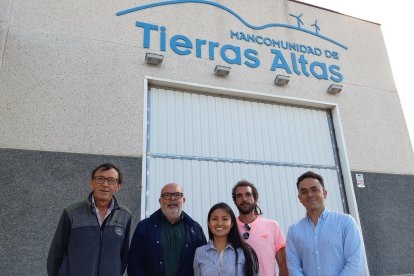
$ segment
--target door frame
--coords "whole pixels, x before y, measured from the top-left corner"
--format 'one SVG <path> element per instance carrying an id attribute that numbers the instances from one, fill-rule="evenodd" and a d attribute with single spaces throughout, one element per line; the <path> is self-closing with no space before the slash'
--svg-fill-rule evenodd
<path id="1" fill-rule="evenodd" d="M 318 101 L 301 98 L 289 97 L 262 93 L 251 91 L 227 88 L 180 81 L 149 76 L 144 76 L 144 83 L 143 119 L 142 168 L 141 197 L 141 220 L 151 214 L 146 214 L 147 198 L 146 194 L 147 166 L 147 154 L 148 100 L 148 92 L 150 86 L 156 86 L 166 88 L 191 91 L 199 93 L 214 95 L 222 95 L 246 99 L 259 100 L 281 104 L 293 105 L 301 107 L 308 107 L 322 109 L 331 111 L 332 120 L 336 142 L 338 148 L 339 162 L 341 168 L 349 214 L 353 216 L 359 226 L 361 227 L 357 204 L 353 185 L 349 161 L 347 154 L 345 140 L 341 123 L 339 107 L 337 103 Z"/>

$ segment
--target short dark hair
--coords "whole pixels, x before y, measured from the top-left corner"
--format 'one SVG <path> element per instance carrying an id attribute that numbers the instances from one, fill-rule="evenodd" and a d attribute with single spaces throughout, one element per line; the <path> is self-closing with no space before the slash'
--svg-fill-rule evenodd
<path id="1" fill-rule="evenodd" d="M 235 215 L 233 211 L 230 206 L 223 202 L 216 204 L 212 206 L 208 213 L 207 223 L 209 224 L 211 216 L 214 211 L 218 209 L 222 209 L 230 215 L 232 225 L 228 234 L 228 241 L 232 246 L 237 254 L 237 248 L 242 248 L 246 261 L 245 266 L 245 272 L 247 276 L 255 275 L 259 270 L 259 266 L 257 257 L 256 253 L 243 239 L 240 234 L 237 223 Z M 212 240 L 215 238 L 209 227 L 208 228 L 209 239 Z"/>
<path id="2" fill-rule="evenodd" d="M 264 214 L 263 213 L 257 203 L 259 195 L 258 191 L 255 185 L 252 183 L 244 179 L 242 179 L 236 183 L 232 189 L 232 197 L 235 204 L 236 202 L 236 189 L 239 187 L 250 187 L 252 190 L 252 194 L 254 198 L 255 202 L 256 200 L 255 214 L 260 215 Z"/>
<path id="3" fill-rule="evenodd" d="M 297 189 L 299 189 L 299 183 L 303 180 L 307 178 L 310 178 L 317 179 L 320 183 L 324 190 L 325 190 L 324 181 L 322 176 L 312 171 L 309 171 L 302 174 L 302 175 L 298 177 L 296 185 L 297 185 Z"/>
<path id="4" fill-rule="evenodd" d="M 258 199 L 258 195 L 259 197 L 258 191 L 254 184 L 244 179 L 242 179 L 236 183 L 232 189 L 232 197 L 234 202 L 236 202 L 236 189 L 239 187 L 246 187 L 246 186 L 251 188 L 252 189 L 252 193 L 255 200 L 256 202 Z"/>
<path id="5" fill-rule="evenodd" d="M 121 184 L 123 180 L 123 177 L 121 172 L 119 168 L 116 166 L 110 163 L 105 163 L 100 165 L 93 170 L 91 174 L 91 180 L 93 180 L 97 171 L 107 171 L 111 169 L 115 169 L 117 171 L 118 175 L 118 183 Z"/>

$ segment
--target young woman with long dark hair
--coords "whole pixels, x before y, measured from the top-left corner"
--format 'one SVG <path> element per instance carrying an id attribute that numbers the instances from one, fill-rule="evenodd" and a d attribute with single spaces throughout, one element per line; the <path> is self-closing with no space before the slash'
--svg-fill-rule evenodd
<path id="1" fill-rule="evenodd" d="M 252 248 L 241 238 L 237 225 L 235 215 L 231 208 L 225 203 L 218 203 L 211 208 L 208 214 L 208 225 L 209 243 L 196 249 L 193 267 L 195 276 L 248 276 L 258 275 L 259 268 L 256 254 Z"/>

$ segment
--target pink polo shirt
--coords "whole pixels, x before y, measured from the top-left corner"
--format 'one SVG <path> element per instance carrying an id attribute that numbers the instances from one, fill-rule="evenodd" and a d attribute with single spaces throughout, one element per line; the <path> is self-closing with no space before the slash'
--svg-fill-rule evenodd
<path id="1" fill-rule="evenodd" d="M 240 221 L 239 216 L 237 219 L 238 228 L 242 236 L 244 232 L 249 232 L 249 237 L 246 241 L 255 251 L 259 260 L 259 272 L 260 276 L 275 276 L 277 263 L 276 260 L 276 252 L 285 247 L 286 245 L 286 241 L 278 223 L 274 220 L 267 219 L 260 216 L 258 216 L 253 222 L 249 224 L 251 229 L 247 231 L 244 223 Z"/>

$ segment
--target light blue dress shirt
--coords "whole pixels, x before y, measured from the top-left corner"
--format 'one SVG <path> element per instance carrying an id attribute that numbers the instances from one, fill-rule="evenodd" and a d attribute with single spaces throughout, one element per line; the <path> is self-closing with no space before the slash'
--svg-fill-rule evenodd
<path id="1" fill-rule="evenodd" d="M 287 262 L 290 276 L 301 275 L 317 276 L 322 275 L 330 276 L 347 275 L 351 276 L 366 275 L 366 261 L 365 250 L 359 230 L 355 221 L 350 215 L 330 211 L 326 208 L 320 216 L 315 226 L 310 218 L 306 216 L 297 223 L 290 226 L 288 231 L 286 251 L 287 257 Z"/>
<path id="2" fill-rule="evenodd" d="M 193 265 L 194 271 L 195 276 L 236 276 L 236 263 L 235 265 L 236 256 L 234 248 L 230 244 L 222 251 L 222 257 L 214 246 L 213 241 L 209 241 L 209 243 L 196 249 Z M 237 276 L 244 276 L 245 274 L 244 263 L 245 265 L 245 259 L 243 251 L 241 248 L 236 249 L 238 253 L 237 272 Z"/>

